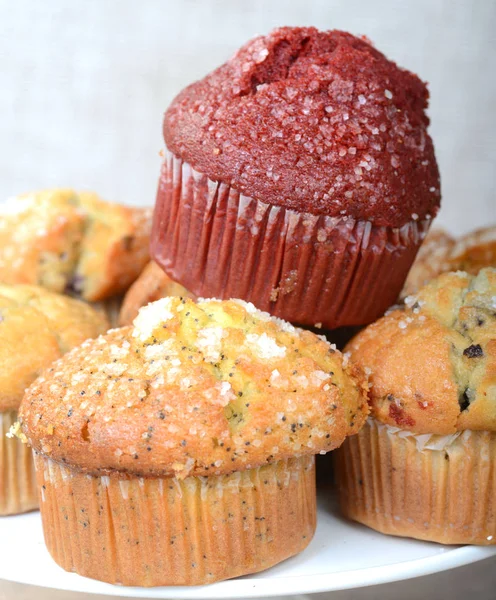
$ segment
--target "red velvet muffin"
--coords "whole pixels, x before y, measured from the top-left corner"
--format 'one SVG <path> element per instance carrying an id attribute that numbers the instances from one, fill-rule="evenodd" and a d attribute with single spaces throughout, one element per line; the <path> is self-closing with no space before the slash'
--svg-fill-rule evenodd
<path id="1" fill-rule="evenodd" d="M 160 179 L 152 235 L 152 257 L 174 279 L 198 296 L 223 298 L 236 297 L 253 302 L 259 308 L 290 321 L 308 325 L 320 324 L 327 328 L 368 323 L 382 314 L 397 298 L 416 253 L 440 204 L 440 181 L 426 114 L 428 92 L 425 85 L 413 74 L 396 66 L 366 41 L 341 31 L 320 32 L 314 28 L 281 28 L 247 43 L 225 64 L 179 93 L 165 114 L 164 134 L 167 150 Z"/>

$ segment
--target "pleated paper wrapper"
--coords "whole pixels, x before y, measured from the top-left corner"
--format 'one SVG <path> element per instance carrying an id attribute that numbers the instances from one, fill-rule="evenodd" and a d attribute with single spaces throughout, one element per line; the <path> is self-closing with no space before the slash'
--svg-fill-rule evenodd
<path id="1" fill-rule="evenodd" d="M 17 420 L 17 411 L 7 411 L 0 414 L 0 515 L 19 514 L 38 508 L 38 496 L 34 466 L 31 449 L 16 438 L 8 438 L 7 433 Z"/>
<path id="2" fill-rule="evenodd" d="M 345 216 L 339 218 L 313 215 L 267 204 L 242 195 L 227 184 L 214 182 L 168 152 L 163 165 L 154 216 L 151 248 L 152 258 L 159 263 L 168 275 L 198 297 L 237 298 L 252 302 L 258 308 L 295 323 L 321 326 L 328 329 L 370 323 L 383 314 L 397 299 L 418 249 L 429 228 L 430 221 L 412 221 L 399 228 L 381 227 Z"/>
<path id="3" fill-rule="evenodd" d="M 383 533 L 434 541 L 446 544 L 467 544 L 488 545 L 496 543 L 496 433 L 481 431 L 464 431 L 448 436 L 415 435 L 380 423 L 371 418 L 358 434 L 347 439 L 341 448 L 333 453 L 340 504 L 345 515 Z"/>
<path id="4" fill-rule="evenodd" d="M 107 582 L 133 586 L 194 585 L 209 583 L 263 570 L 303 550 L 313 538 L 316 522 L 315 462 L 313 456 L 283 460 L 273 464 L 231 474 L 207 477 L 167 478 L 138 478 L 124 479 L 112 476 L 90 476 L 57 464 L 39 453 L 35 458 L 38 481 L 41 493 L 41 512 L 46 545 L 53 558 L 64 569 Z"/>

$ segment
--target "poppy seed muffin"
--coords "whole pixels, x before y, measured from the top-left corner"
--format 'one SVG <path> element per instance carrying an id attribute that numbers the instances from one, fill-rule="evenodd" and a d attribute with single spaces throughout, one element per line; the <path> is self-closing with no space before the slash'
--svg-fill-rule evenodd
<path id="1" fill-rule="evenodd" d="M 148 260 L 148 249 L 151 224 L 151 213 L 149 209 L 132 208 L 103 201 L 94 193 L 60 189 L 31 193 L 14 198 L 0 206 L 0 282 L 12 284 L 24 284 L 39 285 L 53 292 L 71 294 L 88 301 L 99 301 L 124 293 L 137 277 Z"/>
<path id="2" fill-rule="evenodd" d="M 18 440 L 8 440 L 4 437 L 17 419 L 17 410 L 25 390 L 45 368 L 69 350 L 90 337 L 94 337 L 106 331 L 108 325 L 106 319 L 86 304 L 33 286 L 12 286 L 0 284 L 0 435 L 2 439 L 0 455 L 0 515 L 20 513 L 36 508 L 38 503 L 31 452 Z"/>
<path id="3" fill-rule="evenodd" d="M 131 325 L 141 308 L 152 302 L 168 296 L 194 297 L 184 287 L 174 281 L 153 261 L 151 261 L 132 285 L 126 294 L 123 300 L 119 315 L 119 324 L 122 326 Z"/>
<path id="4" fill-rule="evenodd" d="M 443 274 L 426 286 L 414 297 L 408 297 L 404 310 L 395 310 L 360 333 L 348 346 L 354 361 L 370 374 L 369 402 L 372 416 L 359 435 L 345 444 L 336 459 L 342 507 L 346 515 L 384 533 L 407 536 L 450 544 L 496 544 L 496 269 L 482 269 L 476 277 L 460 272 Z"/>
<path id="5" fill-rule="evenodd" d="M 185 88 L 166 111 L 163 130 L 167 151 L 159 184 L 152 236 L 152 257 L 173 279 L 198 296 L 240 297 L 275 315 L 306 326 L 321 323 L 326 328 L 369 323 L 396 300 L 419 245 L 440 205 L 440 182 L 432 142 L 427 132 L 427 88 L 415 75 L 396 66 L 367 41 L 344 32 L 285 27 L 248 42 L 229 61 L 199 81 Z"/>
<path id="6" fill-rule="evenodd" d="M 35 452 L 38 481 L 44 500 L 41 507 L 46 542 L 51 555 L 64 569 L 108 582 L 142 586 L 202 584 L 261 570 L 301 551 L 309 543 L 315 528 L 314 454 L 331 450 L 362 426 L 368 410 L 360 371 L 343 361 L 341 354 L 314 334 L 296 329 L 240 301 L 193 300 L 168 297 L 142 308 L 132 327 L 121 328 L 86 344 L 56 363 L 27 390 L 19 416 L 22 430 Z"/>

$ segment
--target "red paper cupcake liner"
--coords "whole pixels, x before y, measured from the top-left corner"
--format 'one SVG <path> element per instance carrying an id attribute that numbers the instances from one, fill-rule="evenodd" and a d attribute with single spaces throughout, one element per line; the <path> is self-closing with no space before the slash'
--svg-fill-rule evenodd
<path id="1" fill-rule="evenodd" d="M 345 216 L 339 218 L 298 212 L 255 200 L 240 193 L 226 184 L 214 182 L 171 153 L 167 153 L 161 174 L 154 216 L 151 247 L 152 258 L 175 280 L 199 297 L 238 298 L 251 302 L 260 309 L 292 322 L 307 325 L 317 324 L 329 329 L 372 322 L 396 301 L 418 249 L 429 228 L 430 220 L 412 221 L 400 228 L 381 227 Z"/>

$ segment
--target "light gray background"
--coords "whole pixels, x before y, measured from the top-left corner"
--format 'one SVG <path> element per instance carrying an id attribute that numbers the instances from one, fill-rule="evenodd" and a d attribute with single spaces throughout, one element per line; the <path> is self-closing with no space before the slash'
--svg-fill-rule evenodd
<path id="1" fill-rule="evenodd" d="M 54 186 L 93 188 L 107 198 L 128 203 L 153 203 L 158 172 L 162 114 L 170 100 L 182 87 L 224 61 L 245 40 L 280 24 L 313 24 L 321 28 L 338 28 L 369 36 L 380 50 L 430 83 L 432 132 L 441 169 L 444 206 L 438 222 L 457 233 L 496 220 L 495 170 L 496 156 L 496 2 L 492 0 L 145 0 L 0 0 L 0 199 L 32 189 Z"/>
<path id="2" fill-rule="evenodd" d="M 170 100 L 182 87 L 224 61 L 244 40 L 278 25 L 315 25 L 322 29 L 338 28 L 369 36 L 383 52 L 430 83 L 432 131 L 442 175 L 443 207 L 438 223 L 458 233 L 496 221 L 495 167 L 496 163 L 496 2 L 492 0 L 171 0 L 0 0 L 0 200 L 31 189 L 59 186 L 93 189 L 108 199 L 137 204 L 153 204 L 160 159 L 162 114 Z M 416 599 L 435 600 L 439 598 L 486 600 L 494 597 L 495 560 L 456 571 L 402 583 L 328 595 L 334 600 Z M 83 598 L 79 595 L 58 594 L 0 582 L 0 598 Z"/>

